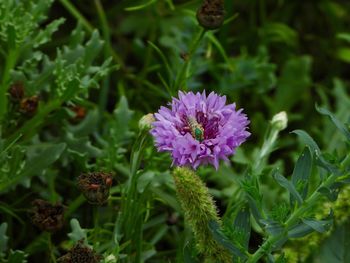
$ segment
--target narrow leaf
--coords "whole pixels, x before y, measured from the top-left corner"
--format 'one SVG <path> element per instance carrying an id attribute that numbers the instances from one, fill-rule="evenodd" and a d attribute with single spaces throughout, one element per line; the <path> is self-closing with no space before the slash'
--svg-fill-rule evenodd
<path id="1" fill-rule="evenodd" d="M 322 114 L 329 117 L 334 124 L 343 135 L 350 141 L 350 132 L 348 128 L 339 120 L 335 117 L 333 113 L 332 113 L 328 110 L 324 108 L 318 107 L 318 105 L 315 106 L 317 111 Z"/>
<path id="2" fill-rule="evenodd" d="M 298 159 L 292 175 L 292 180 L 291 178 L 293 185 L 300 191 L 298 191 L 301 195 L 304 200 L 307 195 L 308 181 L 311 174 L 312 166 L 312 158 L 311 153 L 309 147 L 305 147 L 305 148 L 303 152 L 299 157 Z M 298 186 L 302 184 L 303 185 L 303 189 L 298 189 Z"/>
<path id="3" fill-rule="evenodd" d="M 283 187 L 288 190 L 291 195 L 292 196 L 296 199 L 299 204 L 300 205 L 303 201 L 302 197 L 300 195 L 292 183 L 283 176 L 279 174 L 280 173 L 276 171 L 273 175 L 273 177 L 279 185 Z"/>

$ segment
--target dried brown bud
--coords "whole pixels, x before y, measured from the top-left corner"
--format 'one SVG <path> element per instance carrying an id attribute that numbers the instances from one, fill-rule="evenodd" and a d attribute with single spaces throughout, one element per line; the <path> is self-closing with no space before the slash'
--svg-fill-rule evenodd
<path id="1" fill-rule="evenodd" d="M 92 204 L 96 204 L 100 205 L 104 204 L 107 200 L 109 196 L 109 191 L 112 184 L 113 179 L 112 178 L 112 174 L 109 173 L 99 172 L 92 173 L 82 174 L 78 177 L 78 187 L 88 201 Z"/>
<path id="2" fill-rule="evenodd" d="M 33 208 L 32 212 L 31 210 L 32 216 L 32 223 L 43 231 L 54 232 L 62 228 L 64 219 L 64 208 L 61 204 L 57 204 L 53 205 L 45 200 L 37 199 L 32 202 Z"/>
<path id="3" fill-rule="evenodd" d="M 21 112 L 29 115 L 33 115 L 36 111 L 38 106 L 39 101 L 39 97 L 37 96 L 33 96 L 31 97 L 25 98 L 20 101 L 20 110 Z"/>
<path id="4" fill-rule="evenodd" d="M 67 254 L 59 258 L 58 261 L 60 263 L 97 263 L 101 261 L 102 257 L 94 252 L 93 250 L 83 244 L 83 240 L 80 240 Z"/>
<path id="5" fill-rule="evenodd" d="M 76 123 L 80 121 L 85 118 L 87 112 L 86 108 L 85 108 L 81 106 L 73 106 L 69 108 L 71 109 L 69 110 L 72 110 L 75 114 L 75 115 L 71 120 L 71 122 Z"/>
<path id="6" fill-rule="evenodd" d="M 22 82 L 17 82 L 13 84 L 12 84 L 9 89 L 9 93 L 12 99 L 15 100 L 21 100 L 24 96 L 24 86 Z"/>
<path id="7" fill-rule="evenodd" d="M 197 11 L 197 19 L 200 25 L 206 29 L 216 29 L 220 27 L 223 24 L 225 15 L 224 4 L 223 0 L 204 0 L 203 4 L 201 6 Z"/>

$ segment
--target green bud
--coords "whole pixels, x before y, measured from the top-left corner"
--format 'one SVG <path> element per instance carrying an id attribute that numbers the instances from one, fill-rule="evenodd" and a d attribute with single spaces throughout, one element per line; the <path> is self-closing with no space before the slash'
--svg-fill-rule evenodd
<path id="1" fill-rule="evenodd" d="M 273 117 L 271 121 L 272 126 L 273 126 L 278 130 L 280 131 L 285 129 L 287 126 L 288 120 L 287 113 L 284 111 L 283 111 L 273 116 Z"/>
<path id="2" fill-rule="evenodd" d="M 152 128 L 152 124 L 155 120 L 154 115 L 151 113 L 144 115 L 139 121 L 139 129 L 142 130 L 148 130 Z"/>

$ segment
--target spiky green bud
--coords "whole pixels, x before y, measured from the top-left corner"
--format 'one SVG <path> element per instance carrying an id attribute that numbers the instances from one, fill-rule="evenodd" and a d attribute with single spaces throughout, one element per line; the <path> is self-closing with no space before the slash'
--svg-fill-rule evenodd
<path id="1" fill-rule="evenodd" d="M 183 167 L 179 167 L 174 170 L 173 175 L 175 183 L 177 195 L 184 213 L 185 219 L 193 231 L 197 246 L 198 251 L 205 257 L 205 262 L 232 262 L 232 257 L 228 251 L 223 247 L 213 238 L 209 228 L 209 222 L 213 220 L 221 224 L 214 201 L 208 191 L 208 189 L 199 177 L 193 171 L 188 168 Z"/>

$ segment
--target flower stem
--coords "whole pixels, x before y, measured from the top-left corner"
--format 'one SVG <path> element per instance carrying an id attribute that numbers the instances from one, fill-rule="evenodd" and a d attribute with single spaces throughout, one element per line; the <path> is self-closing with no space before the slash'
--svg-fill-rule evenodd
<path id="1" fill-rule="evenodd" d="M 190 45 L 188 53 L 186 54 L 186 58 L 184 63 L 181 68 L 175 82 L 175 89 L 184 89 L 187 87 L 183 87 L 183 85 L 186 79 L 186 72 L 188 71 L 188 67 L 191 59 L 198 47 L 206 32 L 206 30 L 202 28 L 201 28 L 197 34 L 197 36 L 195 37 Z"/>
<path id="2" fill-rule="evenodd" d="M 50 259 L 52 263 L 56 263 L 56 261 L 57 263 L 56 258 L 54 254 L 54 251 L 52 241 L 52 235 L 51 233 L 47 233 L 48 239 L 47 237 L 48 247 Z"/>
<path id="3" fill-rule="evenodd" d="M 7 110 L 7 91 L 10 79 L 10 73 L 11 71 L 15 66 L 18 54 L 17 53 L 17 49 L 10 49 L 6 59 L 6 61 L 0 85 L 0 122 L 2 121 Z"/>
<path id="4" fill-rule="evenodd" d="M 271 250 L 276 242 L 283 238 L 287 236 L 289 228 L 295 224 L 305 213 L 309 211 L 312 206 L 319 200 L 321 194 L 318 190 L 324 187 L 328 187 L 334 183 L 337 179 L 337 175 L 332 174 L 327 180 L 323 182 L 303 204 L 291 214 L 288 220 L 284 223 L 285 231 L 278 235 L 274 236 L 270 236 L 252 256 L 248 259 L 247 263 L 253 263 L 258 262 L 259 259 L 266 254 L 270 253 Z"/>

